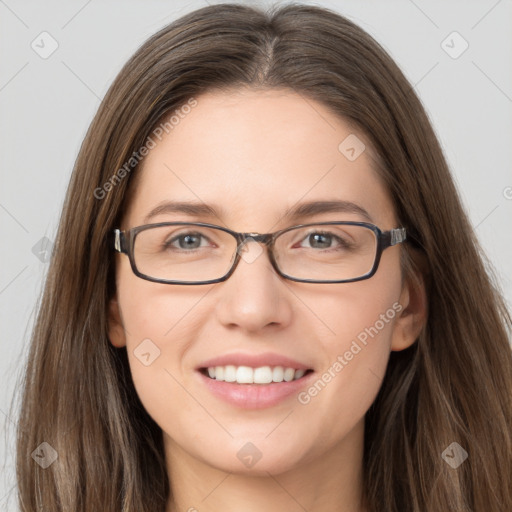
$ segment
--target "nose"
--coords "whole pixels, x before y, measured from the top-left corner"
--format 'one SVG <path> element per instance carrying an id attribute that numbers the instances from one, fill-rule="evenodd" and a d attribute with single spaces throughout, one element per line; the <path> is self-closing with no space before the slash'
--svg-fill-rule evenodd
<path id="1" fill-rule="evenodd" d="M 237 326 L 246 331 L 257 331 L 269 325 L 278 325 L 282 327 L 290 322 L 292 309 L 286 289 L 283 278 L 277 274 L 269 259 L 268 246 L 252 237 L 248 237 L 238 249 L 240 256 L 238 264 L 230 278 L 219 284 L 219 299 L 217 303 L 217 314 L 220 321 L 226 326 Z"/>

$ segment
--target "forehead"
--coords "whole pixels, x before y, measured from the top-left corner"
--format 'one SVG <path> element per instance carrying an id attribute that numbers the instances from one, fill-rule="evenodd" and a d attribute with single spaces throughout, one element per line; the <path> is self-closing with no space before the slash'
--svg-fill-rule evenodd
<path id="1" fill-rule="evenodd" d="M 172 126 L 153 139 L 155 143 L 137 170 L 134 192 L 124 220 L 124 228 L 142 224 L 148 213 L 161 203 L 167 201 L 186 201 L 222 205 L 216 219 L 208 218 L 236 230 L 254 231 L 276 224 L 286 211 L 299 203 L 320 200 L 339 200 L 354 203 L 367 210 L 372 219 L 383 227 L 394 227 L 393 206 L 382 181 L 374 169 L 376 156 L 366 137 L 320 103 L 289 90 L 268 90 L 239 89 L 231 91 L 210 92 L 197 97 L 195 106 L 174 116 Z M 151 222 L 165 221 L 157 218 Z M 204 215 L 193 219 L 201 220 Z"/>

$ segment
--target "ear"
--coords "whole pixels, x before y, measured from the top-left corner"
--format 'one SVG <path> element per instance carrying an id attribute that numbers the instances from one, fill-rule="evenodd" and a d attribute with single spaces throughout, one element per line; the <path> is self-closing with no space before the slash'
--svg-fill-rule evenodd
<path id="1" fill-rule="evenodd" d="M 126 337 L 124 327 L 122 322 L 119 308 L 119 304 L 115 295 L 109 302 L 108 321 L 108 336 L 110 341 L 114 346 L 118 348 L 122 347 L 126 345 Z"/>
<path id="2" fill-rule="evenodd" d="M 399 302 L 402 307 L 396 318 L 392 338 L 391 351 L 401 351 L 411 346 L 417 339 L 427 320 L 427 297 L 424 279 L 421 275 L 416 275 L 414 279 L 405 279 L 400 297 Z"/>

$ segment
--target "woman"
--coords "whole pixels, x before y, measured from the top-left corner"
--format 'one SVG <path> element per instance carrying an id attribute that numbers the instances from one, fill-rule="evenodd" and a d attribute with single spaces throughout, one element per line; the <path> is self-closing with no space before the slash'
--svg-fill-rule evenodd
<path id="1" fill-rule="evenodd" d="M 146 41 L 120 72 L 103 101 L 80 149 L 68 191 L 29 356 L 19 424 L 17 470 L 21 510 L 101 511 L 255 510 L 469 512 L 512 510 L 512 359 L 508 336 L 511 320 L 496 286 L 486 272 L 481 251 L 459 199 L 443 155 L 420 101 L 394 62 L 370 36 L 342 16 L 325 9 L 295 4 L 265 12 L 240 5 L 223 4 L 199 9 L 170 24 Z"/>

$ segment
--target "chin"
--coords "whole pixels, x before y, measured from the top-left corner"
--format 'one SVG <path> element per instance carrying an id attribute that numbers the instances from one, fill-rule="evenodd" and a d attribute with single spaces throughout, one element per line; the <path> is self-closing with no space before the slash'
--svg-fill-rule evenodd
<path id="1" fill-rule="evenodd" d="M 291 447 L 287 450 L 283 450 L 283 447 L 276 447 L 269 446 L 259 449 L 257 444 L 248 441 L 244 443 L 237 442 L 238 446 L 234 452 L 230 449 L 223 449 L 218 458 L 213 458 L 209 457 L 205 462 L 217 469 L 234 474 L 260 476 L 276 475 L 294 470 L 301 465 L 301 459 L 297 457 L 297 451 Z"/>

